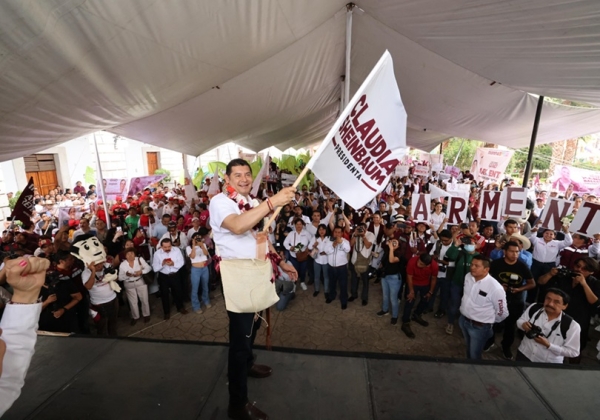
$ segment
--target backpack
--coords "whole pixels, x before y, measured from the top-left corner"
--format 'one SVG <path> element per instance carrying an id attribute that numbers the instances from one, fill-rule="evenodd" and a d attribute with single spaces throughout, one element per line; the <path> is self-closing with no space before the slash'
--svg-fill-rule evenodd
<path id="1" fill-rule="evenodd" d="M 570 328 L 571 323 L 574 319 L 572 317 L 563 312 L 562 317 L 560 324 L 560 331 L 563 339 L 566 339 L 568 329 Z M 543 303 L 537 303 L 532 305 L 529 310 L 528 315 L 531 321 L 532 316 L 541 309 L 543 309 Z M 535 317 L 534 322 L 540 316 L 541 312 Z"/>

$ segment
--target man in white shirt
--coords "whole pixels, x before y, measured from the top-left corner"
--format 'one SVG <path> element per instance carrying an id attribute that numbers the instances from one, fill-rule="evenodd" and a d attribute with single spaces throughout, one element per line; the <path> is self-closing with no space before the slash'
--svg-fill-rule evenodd
<path id="1" fill-rule="evenodd" d="M 184 260 L 182 252 L 178 249 L 174 249 L 170 238 L 164 238 L 159 243 L 160 247 L 154 254 L 152 268 L 158 275 L 158 281 L 160 289 L 165 321 L 170 319 L 170 290 L 173 295 L 173 299 L 178 311 L 184 315 L 188 313 L 183 304 L 183 292 L 181 288 L 180 274 L 180 270 L 184 265 Z"/>
<path id="2" fill-rule="evenodd" d="M 480 255 L 476 255 L 471 262 L 470 272 L 465 276 L 464 291 L 461 303 L 459 324 L 466 342 L 466 354 L 468 359 L 481 359 L 484 346 L 487 340 L 493 336 L 493 324 L 501 322 L 508 316 L 506 294 L 503 287 L 489 274 L 490 268 L 490 260 Z"/>
<path id="3" fill-rule="evenodd" d="M 295 188 L 287 187 L 267 200 L 242 211 L 234 198 L 223 193 L 215 194 L 210 203 L 210 224 L 215 244 L 222 260 L 256 258 L 257 246 L 255 228 L 270 212 L 273 207 L 281 207 L 290 202 L 294 195 Z M 252 348 L 261 319 L 255 320 L 255 313 L 235 313 L 228 310 L 229 324 L 229 353 L 228 364 L 229 398 L 228 416 L 232 419 L 268 419 L 267 415 L 248 401 L 248 392 L 247 377 L 264 378 L 271 375 L 272 369 L 267 366 L 261 366 L 254 363 Z M 251 166 L 243 159 L 234 159 L 227 165 L 225 179 L 229 186 L 247 203 L 252 203 L 249 197 L 253 182 Z M 297 273 L 291 265 L 282 260 L 278 264 L 294 281 L 297 277 Z"/>
<path id="4" fill-rule="evenodd" d="M 342 311 L 346 309 L 348 300 L 347 285 L 347 274 L 348 254 L 351 248 L 349 242 L 343 238 L 343 232 L 341 227 L 337 226 L 333 229 L 333 241 L 328 242 L 325 251 L 328 256 L 328 263 L 330 267 L 330 281 L 329 294 L 326 303 L 331 303 L 336 297 L 337 289 L 338 282 L 340 286 L 340 298 Z"/>
<path id="5" fill-rule="evenodd" d="M 569 303 L 569 296 L 562 290 L 555 288 L 551 288 L 546 291 L 546 296 L 543 304 L 534 304 L 527 308 L 517 322 L 517 327 L 526 333 L 518 349 L 516 360 L 543 363 L 563 363 L 564 357 L 573 358 L 580 355 L 580 338 L 581 326 L 568 315 L 564 313 Z"/>
<path id="6" fill-rule="evenodd" d="M 46 272 L 51 262 L 45 258 L 31 257 L 27 259 L 19 258 L 6 261 L 5 266 L 8 283 L 13 287 L 13 294 L 10 302 L 6 306 L 0 325 L 0 418 L 8 410 L 19 396 L 33 355 L 37 336 L 36 332 L 43 304 L 37 302 L 41 288 L 44 284 Z"/>
<path id="7" fill-rule="evenodd" d="M 561 250 L 572 244 L 572 236 L 568 230 L 568 226 L 563 226 L 563 231 L 566 235 L 563 241 L 555 240 L 556 235 L 555 231 L 548 229 L 544 231 L 542 238 L 537 237 L 537 227 L 533 228 L 527 236 L 531 241 L 532 245 L 534 246 L 532 271 L 536 279 L 547 272 L 556 265 L 557 258 Z"/>
<path id="8" fill-rule="evenodd" d="M 303 215 L 302 207 L 297 205 L 293 208 L 293 213 L 290 217 L 288 221 L 288 225 L 289 227 L 294 228 L 294 221 L 298 218 L 302 219 L 305 225 L 306 225 L 310 224 L 311 220 L 305 215 Z"/>
<path id="9" fill-rule="evenodd" d="M 369 270 L 372 252 L 376 237 L 374 233 L 367 231 L 366 223 L 360 223 L 357 227 L 351 238 L 350 244 L 353 250 L 352 253 L 351 261 L 355 271 L 351 276 L 351 296 L 347 301 L 352 301 L 358 298 L 358 285 L 359 275 L 363 285 L 361 294 L 362 306 L 366 306 L 368 302 Z"/>

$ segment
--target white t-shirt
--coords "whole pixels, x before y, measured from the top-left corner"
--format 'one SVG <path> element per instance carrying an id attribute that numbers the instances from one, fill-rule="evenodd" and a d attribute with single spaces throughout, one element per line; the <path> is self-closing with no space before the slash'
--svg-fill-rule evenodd
<path id="1" fill-rule="evenodd" d="M 191 263 L 198 263 L 207 261 L 207 257 L 203 252 L 202 248 L 199 246 L 195 246 L 195 257 L 191 258 L 191 254 L 192 250 L 191 246 L 187 246 L 186 248 L 186 252 L 189 257 L 190 257 L 191 261 Z"/>
<path id="2" fill-rule="evenodd" d="M 213 231 L 213 239 L 218 249 L 218 253 L 223 259 L 240 258 L 256 258 L 256 241 L 251 230 L 249 230 L 239 235 L 233 233 L 227 229 L 221 226 L 225 218 L 232 214 L 242 214 L 237 203 L 229 198 L 225 194 L 221 193 L 211 199 L 209 208 L 210 216 L 210 225 Z"/>
<path id="3" fill-rule="evenodd" d="M 89 291 L 91 304 L 98 305 L 110 302 L 116 297 L 116 293 L 110 287 L 109 283 L 102 282 L 104 275 L 104 271 L 101 273 L 96 273 L 96 278 L 93 287 Z M 84 284 L 89 280 L 91 275 L 91 271 L 87 267 L 82 273 L 81 277 Z M 110 267 L 110 264 L 105 264 L 105 267 Z"/>

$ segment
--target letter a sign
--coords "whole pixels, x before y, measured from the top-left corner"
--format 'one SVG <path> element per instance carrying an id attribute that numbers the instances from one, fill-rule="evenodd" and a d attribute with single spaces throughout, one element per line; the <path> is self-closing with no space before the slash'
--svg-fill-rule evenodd
<path id="1" fill-rule="evenodd" d="M 391 55 L 386 51 L 349 103 L 331 129 L 313 158 L 307 165 L 323 183 L 333 190 L 340 198 L 355 208 L 360 208 L 373 199 L 376 195 L 384 190 L 406 150 L 406 113 L 395 78 Z"/>

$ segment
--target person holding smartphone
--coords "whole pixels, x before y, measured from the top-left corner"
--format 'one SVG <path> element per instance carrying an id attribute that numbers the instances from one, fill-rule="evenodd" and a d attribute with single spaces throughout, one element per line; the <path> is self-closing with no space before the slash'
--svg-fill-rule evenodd
<path id="1" fill-rule="evenodd" d="M 186 252 L 191 261 L 191 285 L 192 283 L 191 297 L 192 309 L 195 313 L 202 314 L 201 303 L 198 298 L 198 290 L 201 285 L 202 298 L 202 302 L 208 310 L 211 306 L 209 296 L 209 278 L 208 257 L 209 253 L 201 234 L 198 232 L 192 235 L 190 244 L 186 248 Z"/>
<path id="2" fill-rule="evenodd" d="M 153 270 L 158 273 L 158 278 L 165 320 L 170 319 L 170 291 L 173 295 L 173 299 L 178 311 L 183 315 L 188 313 L 183 304 L 183 293 L 179 276 L 180 270 L 184 263 L 183 256 L 179 249 L 173 246 L 171 239 L 167 238 L 163 238 L 160 243 L 160 247 L 153 256 Z"/>

